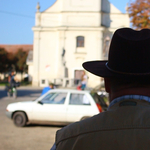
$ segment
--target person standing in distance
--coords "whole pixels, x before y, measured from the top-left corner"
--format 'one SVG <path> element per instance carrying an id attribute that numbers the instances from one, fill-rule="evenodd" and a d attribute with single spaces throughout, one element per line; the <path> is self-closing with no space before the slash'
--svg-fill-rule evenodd
<path id="1" fill-rule="evenodd" d="M 49 86 L 43 88 L 41 95 L 43 95 L 49 91 L 49 90 L 54 89 L 54 84 L 52 83 L 50 83 Z"/>
<path id="2" fill-rule="evenodd" d="M 81 77 L 81 90 L 85 90 L 86 86 L 87 88 L 87 83 L 88 77 L 85 72 L 84 69 Z"/>
<path id="3" fill-rule="evenodd" d="M 17 79 L 15 76 L 15 74 L 16 76 L 15 71 L 11 71 L 10 75 L 8 77 L 8 82 L 11 88 L 14 87 L 15 87 L 15 86 Z"/>

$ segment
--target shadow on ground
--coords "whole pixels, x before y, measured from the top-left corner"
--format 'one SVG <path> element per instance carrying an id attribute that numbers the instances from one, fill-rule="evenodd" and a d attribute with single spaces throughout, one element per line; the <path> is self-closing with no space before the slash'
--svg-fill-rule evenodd
<path id="1" fill-rule="evenodd" d="M 27 97 L 25 96 L 30 97 L 39 97 L 41 95 L 42 89 L 19 89 L 18 87 L 17 92 L 17 97 Z M 5 88 L 1 88 L 0 91 L 0 99 L 6 97 L 7 97 L 7 90 L 6 92 Z"/>
<path id="2" fill-rule="evenodd" d="M 57 128 L 55 127 L 59 128 L 57 127 L 62 128 L 66 126 L 67 125 L 51 125 L 37 124 L 30 124 L 28 125 L 27 125 L 23 128 L 27 128 L 38 127 L 48 127 L 48 128 L 50 127 Z"/>
<path id="3" fill-rule="evenodd" d="M 30 90 L 24 89 L 26 90 L 22 89 L 17 89 L 17 96 L 19 97 L 23 96 L 21 97 L 27 96 L 32 97 L 36 97 L 37 95 L 37 97 L 41 95 L 42 90 L 37 90 L 33 89 L 35 90 L 31 89 Z"/>

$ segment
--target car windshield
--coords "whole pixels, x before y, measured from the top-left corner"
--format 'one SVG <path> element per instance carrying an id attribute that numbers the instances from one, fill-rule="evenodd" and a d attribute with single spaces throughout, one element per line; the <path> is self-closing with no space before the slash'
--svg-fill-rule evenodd
<path id="1" fill-rule="evenodd" d="M 66 97 L 67 93 L 48 93 L 41 101 L 42 103 L 55 104 L 64 104 Z"/>

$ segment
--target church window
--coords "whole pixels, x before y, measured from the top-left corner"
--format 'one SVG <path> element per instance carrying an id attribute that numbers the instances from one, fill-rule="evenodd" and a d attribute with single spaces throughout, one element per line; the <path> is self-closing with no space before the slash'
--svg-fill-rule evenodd
<path id="1" fill-rule="evenodd" d="M 84 37 L 82 36 L 78 36 L 76 39 L 76 46 L 79 47 L 84 47 Z"/>

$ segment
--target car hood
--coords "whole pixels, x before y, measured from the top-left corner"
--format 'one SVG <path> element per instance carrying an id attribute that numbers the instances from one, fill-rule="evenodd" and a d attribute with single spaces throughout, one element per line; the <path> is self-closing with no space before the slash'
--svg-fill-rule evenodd
<path id="1" fill-rule="evenodd" d="M 8 104 L 7 109 L 6 107 L 7 111 L 17 111 L 18 110 L 27 111 L 31 110 L 35 102 L 36 101 L 25 101 L 23 102 L 17 102 Z"/>

